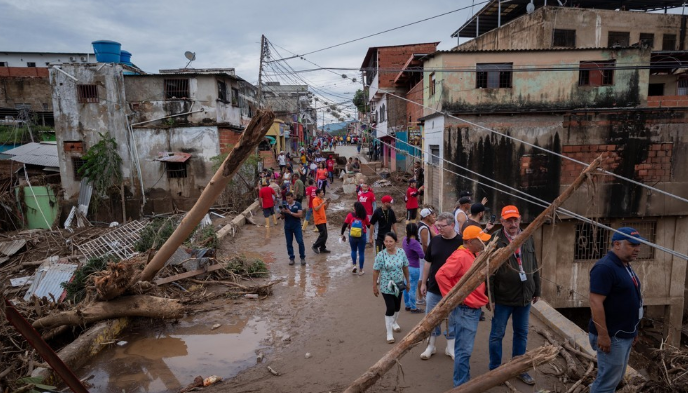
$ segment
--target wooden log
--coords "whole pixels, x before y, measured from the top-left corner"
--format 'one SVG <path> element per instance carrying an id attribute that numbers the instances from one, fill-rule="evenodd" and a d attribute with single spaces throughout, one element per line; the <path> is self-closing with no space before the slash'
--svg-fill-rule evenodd
<path id="1" fill-rule="evenodd" d="M 583 382 L 587 377 L 591 375 L 594 368 L 594 363 L 590 362 L 587 370 L 583 376 L 566 392 L 569 393 L 573 393 Z"/>
<path id="2" fill-rule="evenodd" d="M 578 370 L 577 364 L 574 358 L 564 348 L 558 353 L 565 359 L 567 366 L 567 375 L 572 379 L 579 379 L 581 376 Z M 540 334 L 545 337 L 550 344 L 556 346 L 561 346 L 559 342 L 555 340 L 550 332 L 539 329 L 536 328 L 536 332 Z"/>
<path id="3" fill-rule="evenodd" d="M 83 309 L 63 312 L 52 314 L 37 320 L 33 323 L 33 328 L 51 328 L 65 325 L 76 326 L 108 319 L 124 317 L 179 318 L 183 316 L 185 310 L 182 304 L 177 300 L 144 295 L 138 295 L 119 298 L 108 302 L 97 302 L 87 306 Z"/>
<path id="4" fill-rule="evenodd" d="M 561 348 L 547 345 L 527 352 L 523 355 L 514 358 L 510 361 L 497 368 L 475 378 L 462 385 L 445 392 L 447 393 L 480 393 L 488 391 L 492 387 L 502 384 L 524 372 L 535 367 L 548 362 L 554 359 Z"/>
<path id="5" fill-rule="evenodd" d="M 471 268 L 440 302 L 396 345 L 375 364 L 356 380 L 346 389 L 344 393 L 359 393 L 367 390 L 398 362 L 414 345 L 430 335 L 431 331 L 437 326 L 474 290 L 487 279 L 488 275 L 494 273 L 533 233 L 539 227 L 549 218 L 554 216 L 556 209 L 564 203 L 592 172 L 598 168 L 602 160 L 601 155 L 587 167 L 558 198 L 553 201 L 541 214 L 506 247 L 496 250 L 496 240 L 492 241 L 478 257 Z"/>
<path id="6" fill-rule="evenodd" d="M 146 266 L 141 276 L 141 281 L 150 281 L 197 226 L 229 182 L 234 174 L 238 170 L 249 155 L 253 152 L 273 123 L 274 115 L 271 111 L 258 110 L 243 133 L 238 143 L 232 150 L 203 191 L 200 197 L 191 209 L 185 216 L 172 234 L 152 259 Z"/>
<path id="7" fill-rule="evenodd" d="M 593 356 L 579 350 L 575 348 L 567 341 L 565 341 L 563 345 L 564 349 L 584 359 L 592 362 L 597 363 L 597 358 Z"/>

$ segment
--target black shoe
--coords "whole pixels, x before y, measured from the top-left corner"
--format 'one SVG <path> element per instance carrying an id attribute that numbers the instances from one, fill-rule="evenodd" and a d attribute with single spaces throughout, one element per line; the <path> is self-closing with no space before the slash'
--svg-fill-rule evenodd
<path id="1" fill-rule="evenodd" d="M 523 373 L 517 376 L 517 378 L 521 380 L 524 383 L 529 385 L 533 385 L 535 384 L 535 380 L 527 373 Z"/>
<path id="2" fill-rule="evenodd" d="M 290 259 L 289 264 L 289 265 L 293 265 L 295 264 L 295 260 L 294 259 Z"/>
<path id="3" fill-rule="evenodd" d="M 301 265 L 304 266 L 306 265 L 306 260 L 302 258 L 301 261 Z"/>
<path id="4" fill-rule="evenodd" d="M 319 254 L 321 251 L 315 246 L 313 246 L 311 247 L 314 253 Z"/>
<path id="5" fill-rule="evenodd" d="M 331 250 L 327 249 L 322 249 L 321 248 L 320 253 L 331 253 Z"/>

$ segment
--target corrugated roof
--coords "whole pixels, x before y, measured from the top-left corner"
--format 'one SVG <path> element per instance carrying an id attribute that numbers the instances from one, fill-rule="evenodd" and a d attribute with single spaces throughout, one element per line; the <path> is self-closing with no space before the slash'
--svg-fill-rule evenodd
<path id="1" fill-rule="evenodd" d="M 33 142 L 5 151 L 4 154 L 12 155 L 11 160 L 26 164 L 50 167 L 59 167 L 59 162 L 56 142 L 46 142 L 36 143 Z"/>
<path id="2" fill-rule="evenodd" d="M 168 162 L 186 162 L 192 155 L 188 153 L 176 152 L 161 152 L 156 159 L 157 161 Z"/>
<path id="3" fill-rule="evenodd" d="M 38 268 L 35 273 L 33 282 L 24 297 L 24 301 L 28 301 L 34 295 L 40 298 L 45 297 L 51 299 L 51 295 L 57 300 L 59 300 L 64 290 L 60 284 L 67 282 L 71 279 L 78 266 L 78 264 L 53 262 L 54 257 L 49 259 Z"/>
<path id="4" fill-rule="evenodd" d="M 17 252 L 23 247 L 25 246 L 26 242 L 25 240 L 15 240 L 13 241 L 4 242 L 0 243 L 0 254 L 9 257 L 13 255 Z"/>

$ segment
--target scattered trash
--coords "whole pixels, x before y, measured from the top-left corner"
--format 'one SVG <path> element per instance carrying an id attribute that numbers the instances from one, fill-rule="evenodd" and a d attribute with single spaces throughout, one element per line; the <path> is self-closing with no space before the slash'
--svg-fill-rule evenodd
<path id="1" fill-rule="evenodd" d="M 267 366 L 268 371 L 275 376 L 279 376 L 282 374 L 278 372 L 269 366 Z"/>
<path id="2" fill-rule="evenodd" d="M 211 375 L 203 380 L 203 386 L 205 386 L 206 387 L 216 383 L 222 381 L 222 378 L 218 376 L 214 375 Z"/>
<path id="3" fill-rule="evenodd" d="M 206 214 L 198 225 L 200 229 L 212 224 L 212 222 L 209 216 L 209 214 Z"/>
<path id="4" fill-rule="evenodd" d="M 381 187 L 385 187 L 392 186 L 392 182 L 388 180 L 383 179 L 375 182 L 373 185 L 374 188 Z"/>
<path id="5" fill-rule="evenodd" d="M 115 344 L 118 346 L 122 347 L 128 344 L 128 342 L 126 341 L 119 341 Z"/>
<path id="6" fill-rule="evenodd" d="M 257 356 L 257 359 L 256 359 L 258 363 L 261 363 L 264 359 L 264 354 L 261 352 L 259 352 Z"/>
<path id="7" fill-rule="evenodd" d="M 32 283 L 24 297 L 25 302 L 30 300 L 33 295 L 39 298 L 45 297 L 59 301 L 61 301 L 66 293 L 61 283 L 70 281 L 79 264 L 55 262 L 51 258 L 39 266 L 34 275 Z"/>
<path id="8" fill-rule="evenodd" d="M 258 299 L 259 296 L 256 294 L 247 294 L 243 296 L 246 298 L 249 299 Z"/>
<path id="9" fill-rule="evenodd" d="M 312 357 L 311 353 L 306 353 L 305 356 L 306 359 L 310 359 Z"/>
<path id="10" fill-rule="evenodd" d="M 26 277 L 22 277 L 10 279 L 10 282 L 12 287 L 20 287 L 26 285 L 24 284 L 30 283 L 31 276 L 24 276 Z"/>
<path id="11" fill-rule="evenodd" d="M 117 227 L 120 225 L 117 221 L 114 221 L 110 223 L 109 226 L 110 228 Z"/>
<path id="12" fill-rule="evenodd" d="M 211 328 L 211 330 L 214 330 L 220 327 L 222 325 L 218 323 L 216 324 L 214 324 Z"/>

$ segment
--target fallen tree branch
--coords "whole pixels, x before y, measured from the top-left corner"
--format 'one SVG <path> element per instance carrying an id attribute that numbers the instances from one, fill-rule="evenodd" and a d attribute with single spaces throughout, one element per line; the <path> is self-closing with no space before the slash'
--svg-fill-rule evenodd
<path id="1" fill-rule="evenodd" d="M 539 215 L 506 247 L 495 250 L 496 244 L 496 239 L 491 242 L 474 262 L 471 268 L 440 302 L 394 347 L 346 389 L 344 393 L 360 393 L 365 391 L 374 384 L 388 371 L 417 343 L 429 336 L 431 331 L 437 326 L 474 290 L 488 278 L 487 269 L 490 275 L 497 270 L 547 219 L 554 216 L 556 209 L 564 203 L 592 172 L 598 168 L 602 160 L 602 155 L 596 159 L 573 181 L 571 185 Z M 485 264 L 490 265 L 485 270 Z"/>
<path id="2" fill-rule="evenodd" d="M 589 355 L 589 354 L 574 348 L 568 341 L 565 341 L 563 345 L 564 348 L 570 352 L 592 362 L 597 363 L 597 359 L 595 356 Z"/>
<path id="3" fill-rule="evenodd" d="M 580 376 L 575 359 L 566 350 L 562 349 L 559 353 L 564 359 L 566 361 L 568 373 L 566 374 L 572 379 L 576 379 L 580 378 Z M 545 337 L 550 344 L 556 346 L 561 346 L 553 337 L 550 332 L 546 331 L 536 328 L 536 332 Z"/>
<path id="4" fill-rule="evenodd" d="M 583 376 L 566 392 L 569 393 L 573 393 L 576 389 L 577 387 L 581 385 L 586 378 L 591 375 L 591 374 L 594 369 L 594 364 L 596 363 L 590 362 L 587 370 Z"/>
<path id="5" fill-rule="evenodd" d="M 183 316 L 185 310 L 184 306 L 180 304 L 178 300 L 142 295 L 138 295 L 119 298 L 108 302 L 99 302 L 93 303 L 82 309 L 70 311 L 55 313 L 39 319 L 33 323 L 34 328 L 51 328 L 59 326 L 68 325 L 74 326 L 91 323 L 103 320 L 124 317 L 179 318 Z"/>
<path id="6" fill-rule="evenodd" d="M 548 345 L 547 345 L 527 352 L 523 355 L 514 358 L 510 361 L 495 369 L 477 377 L 460 386 L 447 391 L 446 393 L 480 393 L 488 391 L 492 387 L 500 385 L 524 372 L 554 359 L 562 348 Z"/>

